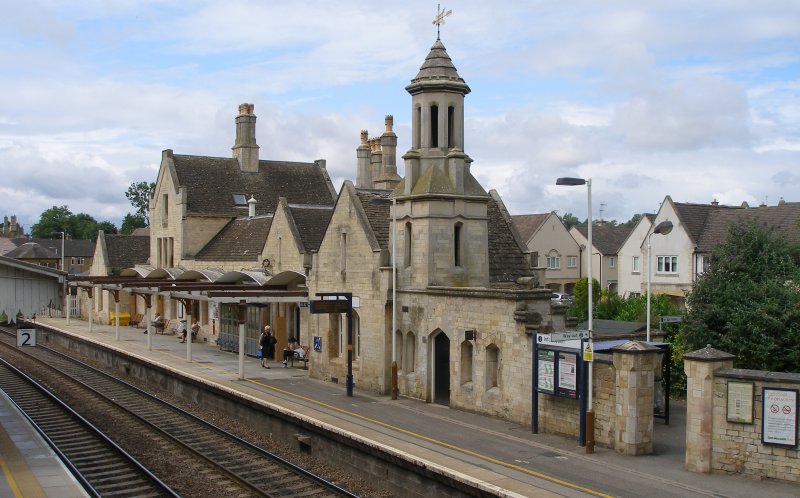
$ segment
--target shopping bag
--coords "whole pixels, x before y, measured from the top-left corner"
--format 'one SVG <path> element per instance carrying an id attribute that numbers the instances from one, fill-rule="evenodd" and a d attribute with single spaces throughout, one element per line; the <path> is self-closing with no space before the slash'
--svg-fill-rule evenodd
<path id="1" fill-rule="evenodd" d="M 262 358 L 262 351 L 260 350 L 258 350 L 256 354 L 257 359 L 258 358 Z"/>

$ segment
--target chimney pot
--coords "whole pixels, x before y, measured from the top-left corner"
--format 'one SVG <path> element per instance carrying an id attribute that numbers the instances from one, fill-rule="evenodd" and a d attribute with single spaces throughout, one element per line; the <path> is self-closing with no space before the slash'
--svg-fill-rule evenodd
<path id="1" fill-rule="evenodd" d="M 393 116 L 391 115 L 386 115 L 385 118 L 385 122 L 386 132 L 392 132 L 393 130 Z"/>
<path id="2" fill-rule="evenodd" d="M 366 130 L 361 130 L 360 135 L 361 145 L 366 146 L 368 145 L 368 131 Z"/>
<path id="3" fill-rule="evenodd" d="M 248 214 L 250 218 L 251 218 L 255 217 L 256 213 L 256 206 L 257 202 L 254 197 L 251 194 L 251 198 L 247 201 L 248 205 Z"/>

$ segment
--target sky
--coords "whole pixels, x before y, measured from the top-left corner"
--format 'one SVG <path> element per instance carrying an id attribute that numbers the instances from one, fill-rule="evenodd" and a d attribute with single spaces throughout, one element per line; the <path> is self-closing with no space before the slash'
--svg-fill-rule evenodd
<path id="1" fill-rule="evenodd" d="M 418 71 L 436 38 L 436 2 L 304 1 L 29 0 L 0 2 L 0 215 L 15 215 L 28 231 L 44 210 L 57 205 L 118 225 L 133 208 L 124 194 L 131 182 L 155 181 L 163 149 L 180 154 L 230 157 L 239 103 L 253 103 L 258 117 L 256 135 L 262 159 L 308 162 L 324 158 L 336 189 L 356 176 L 356 149 L 362 128 L 379 137 L 387 114 L 393 114 L 398 141 L 398 168 L 403 175 L 402 154 L 409 149 L 411 98 L 404 88 Z M 623 222 L 637 213 L 655 213 L 666 195 L 679 202 L 759 205 L 800 200 L 800 1 L 707 0 L 486 2 L 458 0 L 442 6 L 452 12 L 441 26 L 441 39 L 459 73 L 471 89 L 465 100 L 465 152 L 473 159 L 472 172 L 485 188 L 498 190 L 511 214 L 558 212 L 587 218 L 586 188 L 555 186 L 556 177 L 592 178 L 592 217 Z"/>

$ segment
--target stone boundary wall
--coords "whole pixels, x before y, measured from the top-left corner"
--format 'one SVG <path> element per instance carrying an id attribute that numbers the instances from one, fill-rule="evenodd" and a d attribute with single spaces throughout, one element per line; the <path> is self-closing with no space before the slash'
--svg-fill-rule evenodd
<path id="1" fill-rule="evenodd" d="M 796 374 L 726 368 L 721 368 L 714 371 L 713 395 L 712 458 L 711 467 L 713 471 L 742 474 L 752 478 L 768 478 L 800 482 L 800 451 L 798 447 L 792 448 L 761 444 L 762 416 L 762 387 L 800 389 L 800 374 Z M 741 381 L 754 383 L 754 412 L 752 424 L 734 423 L 727 421 L 727 386 L 729 381 Z"/>

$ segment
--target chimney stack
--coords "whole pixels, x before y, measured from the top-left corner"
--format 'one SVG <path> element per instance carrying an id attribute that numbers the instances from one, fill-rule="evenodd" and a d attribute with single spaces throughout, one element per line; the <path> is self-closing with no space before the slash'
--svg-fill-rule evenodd
<path id="1" fill-rule="evenodd" d="M 255 130 L 256 117 L 253 112 L 255 108 L 253 104 L 244 103 L 239 106 L 239 113 L 236 119 L 236 136 L 235 143 L 232 149 L 234 158 L 238 160 L 241 170 L 247 172 L 257 172 L 259 161 L 259 147 L 256 143 Z"/>
<path id="2" fill-rule="evenodd" d="M 370 166 L 370 146 L 368 142 L 368 130 L 361 130 L 360 135 L 360 143 L 356 150 L 357 156 L 357 176 L 356 187 L 361 188 L 372 188 L 372 180 Z"/>

